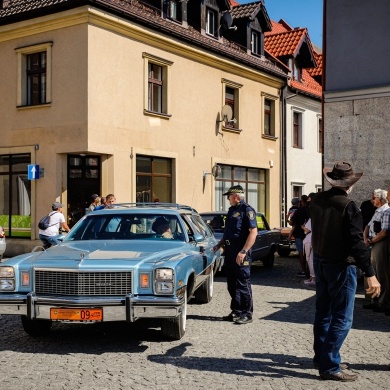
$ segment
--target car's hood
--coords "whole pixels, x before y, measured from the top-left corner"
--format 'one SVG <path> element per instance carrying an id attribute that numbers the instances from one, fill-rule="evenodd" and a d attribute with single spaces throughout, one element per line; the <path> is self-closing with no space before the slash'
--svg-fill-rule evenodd
<path id="1" fill-rule="evenodd" d="M 74 242 L 66 242 L 42 252 L 38 252 L 17 256 L 6 261 L 6 265 L 21 265 L 26 262 L 30 264 L 34 262 L 34 267 L 45 267 L 56 268 L 58 263 L 58 268 L 107 268 L 108 260 L 110 268 L 117 268 L 133 266 L 137 266 L 146 262 L 155 263 L 164 260 L 178 260 L 182 257 L 184 252 L 188 252 L 189 244 L 184 242 L 170 241 L 149 242 L 133 240 L 135 241 L 114 241 L 106 242 L 96 241 Z M 199 251 L 198 247 L 194 246 L 193 251 Z"/>

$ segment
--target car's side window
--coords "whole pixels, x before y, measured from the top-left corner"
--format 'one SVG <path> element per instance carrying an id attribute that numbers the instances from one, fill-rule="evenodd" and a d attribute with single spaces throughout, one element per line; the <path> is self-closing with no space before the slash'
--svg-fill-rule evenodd
<path id="1" fill-rule="evenodd" d="M 265 227 L 265 224 L 262 216 L 261 215 L 257 215 L 256 217 L 257 221 L 257 227 L 259 231 L 267 229 Z"/>
<path id="2" fill-rule="evenodd" d="M 189 217 L 186 215 L 182 217 L 185 227 L 186 231 L 189 237 L 193 237 L 195 233 L 195 232 L 192 226 L 189 222 L 187 218 Z"/>
<path id="3" fill-rule="evenodd" d="M 194 223 L 198 228 L 199 226 L 199 232 L 205 237 L 212 235 L 209 229 L 201 217 L 196 215 L 192 215 L 191 218 Z"/>

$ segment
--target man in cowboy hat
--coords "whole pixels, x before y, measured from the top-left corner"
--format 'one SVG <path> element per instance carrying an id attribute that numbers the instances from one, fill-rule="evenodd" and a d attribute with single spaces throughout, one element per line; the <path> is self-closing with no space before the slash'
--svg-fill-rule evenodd
<path id="1" fill-rule="evenodd" d="M 346 374 L 342 369 L 347 369 L 347 364 L 341 363 L 340 349 L 352 325 L 355 295 L 357 284 L 356 265 L 360 268 L 367 280 L 368 287 L 365 291 L 373 297 L 380 296 L 380 286 L 371 263 L 368 251 L 363 240 L 361 212 L 354 202 L 347 198 L 352 187 L 362 176 L 363 172 L 354 172 L 350 163 L 342 161 L 335 163 L 334 168 L 324 168 L 323 172 L 326 180 L 331 184 L 332 188 L 313 197 L 311 203 L 310 214 L 312 222 L 312 245 L 314 256 L 314 265 L 316 280 L 316 310 L 314 322 L 314 366 L 319 369 L 320 377 L 325 380 L 352 381 L 357 380 L 357 375 Z"/>
<path id="2" fill-rule="evenodd" d="M 242 186 L 238 185 L 232 187 L 222 195 L 226 195 L 231 206 L 227 214 L 223 238 L 219 242 L 213 249 L 215 253 L 220 247 L 224 247 L 225 264 L 227 280 L 227 285 L 228 291 L 231 297 L 231 313 L 227 316 L 223 317 L 223 320 L 235 322 L 237 324 L 246 324 L 252 322 L 253 305 L 252 292 L 250 280 L 251 254 L 250 250 L 255 242 L 257 235 L 257 223 L 255 210 L 244 201 L 245 195 Z"/>

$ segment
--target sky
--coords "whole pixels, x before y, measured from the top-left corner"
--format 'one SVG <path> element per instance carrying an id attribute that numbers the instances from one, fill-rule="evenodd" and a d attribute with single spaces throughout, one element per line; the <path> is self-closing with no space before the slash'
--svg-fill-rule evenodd
<path id="1" fill-rule="evenodd" d="M 323 0 L 264 0 L 265 7 L 270 18 L 271 19 L 278 22 L 280 19 L 284 19 L 291 27 L 296 27 L 307 28 L 311 42 L 322 48 L 322 24 Z M 241 4 L 253 2 L 256 0 L 235 0 Z"/>

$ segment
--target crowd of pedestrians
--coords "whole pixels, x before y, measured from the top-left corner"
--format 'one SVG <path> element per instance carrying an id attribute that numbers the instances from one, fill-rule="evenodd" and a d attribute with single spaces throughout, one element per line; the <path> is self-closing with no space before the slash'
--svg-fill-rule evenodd
<path id="1" fill-rule="evenodd" d="M 390 200 L 390 190 L 374 189 L 371 194 L 371 198 L 362 202 L 360 208 L 360 215 L 357 219 L 362 221 L 363 240 L 374 271 L 377 279 L 381 285 L 381 293 L 379 297 L 371 298 L 370 302 L 363 305 L 363 309 L 367 309 L 390 316 Z M 293 198 L 291 212 L 289 209 L 288 222 L 292 227 L 289 239 L 294 238 L 296 243 L 300 262 L 300 270 L 296 275 L 309 277 L 303 281 L 304 285 L 314 287 L 316 286 L 316 280 L 313 257 L 314 252 L 312 244 L 312 221 L 310 217 L 311 206 L 311 201 L 317 195 L 311 192 L 308 196 L 304 195 L 300 198 Z"/>

